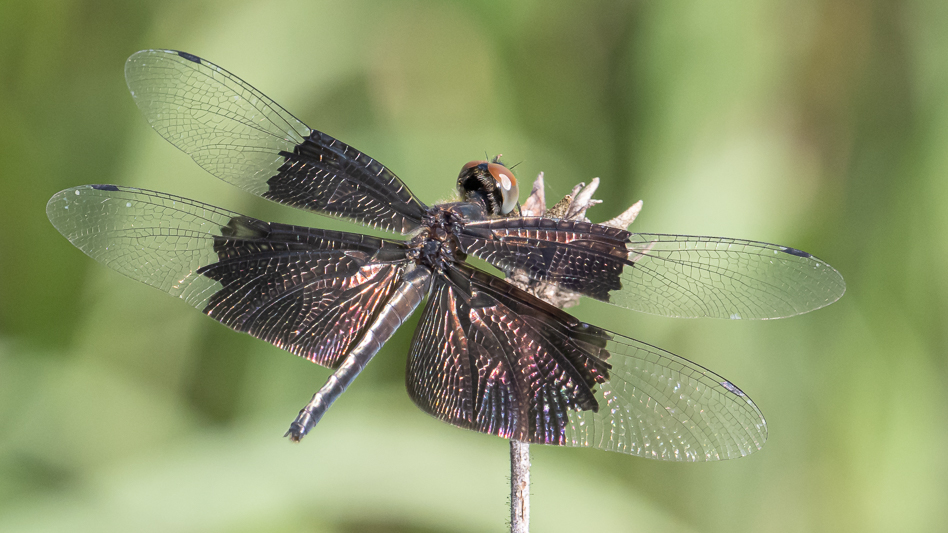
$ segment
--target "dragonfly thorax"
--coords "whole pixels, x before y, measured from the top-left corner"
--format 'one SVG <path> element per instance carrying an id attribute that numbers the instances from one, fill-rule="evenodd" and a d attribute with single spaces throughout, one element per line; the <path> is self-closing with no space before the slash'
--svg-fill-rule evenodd
<path id="1" fill-rule="evenodd" d="M 458 238 L 463 223 L 475 220 L 483 220 L 486 216 L 483 208 L 476 204 L 462 202 L 436 205 L 429 208 L 422 222 L 422 227 L 420 231 L 410 242 L 410 256 L 418 263 L 428 267 L 437 272 L 442 271 L 446 263 L 466 261 L 466 256 Z"/>

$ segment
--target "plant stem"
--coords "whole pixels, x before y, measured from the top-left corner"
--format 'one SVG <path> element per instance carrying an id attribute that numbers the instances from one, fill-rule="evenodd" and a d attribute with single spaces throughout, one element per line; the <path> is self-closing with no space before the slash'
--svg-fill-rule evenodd
<path id="1" fill-rule="evenodd" d="M 529 444 L 511 439 L 510 445 L 511 479 L 511 498 L 510 502 L 511 518 L 510 533 L 529 533 L 529 499 L 530 477 L 530 465 Z"/>
<path id="2" fill-rule="evenodd" d="M 545 199 L 543 175 L 541 171 L 533 186 L 531 194 L 521 207 L 521 216 L 543 216 L 551 218 L 589 221 L 585 216 L 586 210 L 602 202 L 591 198 L 599 184 L 598 178 L 594 178 L 589 185 L 582 183 L 576 185 L 570 193 L 547 211 Z M 530 460 L 528 443 L 510 440 L 511 479 L 511 496 L 510 500 L 511 520 L 510 533 L 529 533 L 529 516 Z M 569 307 L 577 303 L 581 295 L 561 288 L 554 284 L 530 279 L 526 272 L 515 271 L 506 273 L 508 282 L 559 308 Z M 640 200 L 618 216 L 602 224 L 607 226 L 624 229 L 635 219 L 643 206 Z"/>

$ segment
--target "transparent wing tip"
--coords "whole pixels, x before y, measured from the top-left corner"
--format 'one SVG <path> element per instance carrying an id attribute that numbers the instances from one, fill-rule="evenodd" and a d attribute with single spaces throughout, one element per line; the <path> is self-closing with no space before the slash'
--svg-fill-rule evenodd
<path id="1" fill-rule="evenodd" d="M 191 54 L 175 50 L 165 49 L 144 49 L 146 50 L 141 50 L 131 55 L 126 62 L 127 63 L 133 62 L 142 57 L 157 56 L 167 55 L 168 56 L 180 55 L 181 57 L 192 58 L 194 59 L 189 59 L 196 62 L 201 62 L 200 58 Z"/>
<path id="2" fill-rule="evenodd" d="M 203 64 L 207 62 L 199 57 L 189 53 L 175 50 L 159 49 L 149 49 L 139 51 L 133 54 L 126 60 L 125 67 L 125 73 L 126 83 L 133 97 L 137 97 L 134 85 L 136 83 L 138 74 L 137 70 L 162 61 L 178 61 L 182 59 L 199 64 Z"/>
<path id="3" fill-rule="evenodd" d="M 106 191 L 111 192 L 123 190 L 119 187 L 115 185 L 105 184 L 95 184 L 93 185 L 85 185 L 68 188 L 54 194 L 47 203 L 46 209 L 47 217 L 56 229 L 62 234 L 71 240 L 70 236 L 68 233 L 75 224 L 75 220 L 78 215 L 74 213 L 70 213 L 71 200 L 91 191 Z M 135 189 L 124 188 L 124 190 L 134 190 Z M 65 221 L 73 221 L 68 223 Z"/>
<path id="4" fill-rule="evenodd" d="M 56 223 L 59 218 L 63 213 L 64 210 L 68 212 L 69 206 L 68 199 L 82 194 L 81 191 L 92 187 L 86 185 L 65 189 L 54 194 L 47 203 L 46 210 L 47 215 L 51 222 L 59 229 Z"/>
<path id="5" fill-rule="evenodd" d="M 804 305 L 795 313 L 787 316 L 793 316 L 820 309 L 838 301 L 846 293 L 846 283 L 839 271 L 829 264 L 813 255 L 796 249 L 784 247 L 785 253 L 806 259 L 812 266 L 814 270 L 813 283 L 813 292 L 818 292 L 817 286 L 822 288 L 822 299 L 816 299 L 808 305 Z"/>

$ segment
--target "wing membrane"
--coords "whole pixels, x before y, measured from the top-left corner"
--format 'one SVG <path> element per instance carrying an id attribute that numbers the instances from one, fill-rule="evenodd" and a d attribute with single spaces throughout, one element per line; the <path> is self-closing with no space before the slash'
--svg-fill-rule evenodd
<path id="1" fill-rule="evenodd" d="M 466 252 L 481 258 L 508 272 L 523 271 L 533 280 L 554 282 L 563 288 L 626 308 L 666 316 L 759 319 L 788 317 L 823 307 L 839 299 L 845 291 L 845 284 L 838 272 L 825 262 L 805 252 L 784 246 L 730 238 L 634 233 L 590 223 L 537 217 L 499 219 L 469 223 L 464 226 L 460 240 Z"/>
<path id="2" fill-rule="evenodd" d="M 407 234 L 418 226 L 426 208 L 389 169 L 357 150 L 325 134 L 308 127 L 262 93 L 229 72 L 203 59 L 181 52 L 162 50 L 145 50 L 132 55 L 126 63 L 126 80 L 136 103 L 152 127 L 171 143 L 191 156 L 200 166 L 219 178 L 255 194 L 277 202 Z"/>
<path id="3" fill-rule="evenodd" d="M 89 256 L 123 274 L 181 298 L 232 329 L 245 332 L 325 366 L 334 367 L 391 294 L 400 278 L 405 245 L 357 234 L 269 223 L 188 199 L 152 191 L 104 185 L 70 188 L 54 195 L 46 209 L 52 224 L 71 242 Z"/>
<path id="4" fill-rule="evenodd" d="M 461 265 L 437 280 L 413 341 L 406 379 L 410 395 L 422 410 L 455 425 L 485 433 L 535 443 L 597 448 L 662 460 L 701 461 L 740 457 L 760 449 L 767 437 L 767 425 L 755 404 L 740 389 L 713 372 L 664 350 L 584 323 L 490 275 Z"/>

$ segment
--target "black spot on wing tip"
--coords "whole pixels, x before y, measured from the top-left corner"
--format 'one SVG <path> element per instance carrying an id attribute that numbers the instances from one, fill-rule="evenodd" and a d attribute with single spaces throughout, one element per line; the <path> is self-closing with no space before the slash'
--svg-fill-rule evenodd
<path id="1" fill-rule="evenodd" d="M 114 185 L 100 184 L 96 184 L 98 185 L 91 185 L 92 188 L 96 190 L 113 191 L 119 191 L 118 187 Z"/>
<path id="2" fill-rule="evenodd" d="M 813 257 L 810 254 L 804 251 L 793 248 L 787 247 L 782 247 L 782 251 L 791 255 L 800 257 L 807 258 Z"/>
<path id="3" fill-rule="evenodd" d="M 199 64 L 202 62 L 201 58 L 200 58 L 196 56 L 185 52 L 179 52 L 181 51 L 177 52 L 179 56 L 185 59 Z"/>

